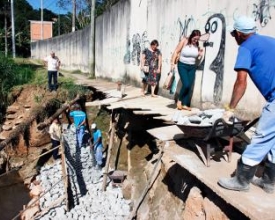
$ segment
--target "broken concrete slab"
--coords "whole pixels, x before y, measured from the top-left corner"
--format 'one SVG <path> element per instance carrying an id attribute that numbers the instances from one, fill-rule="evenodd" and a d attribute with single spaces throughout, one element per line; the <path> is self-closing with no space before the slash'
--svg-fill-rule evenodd
<path id="1" fill-rule="evenodd" d="M 174 142 L 170 142 L 169 146 L 164 148 L 164 152 L 172 159 L 181 166 L 195 176 L 209 188 L 220 197 L 245 215 L 251 219 L 258 219 L 267 220 L 275 219 L 274 206 L 275 208 L 275 194 L 269 194 L 265 193 L 262 189 L 251 184 L 249 192 L 242 192 L 227 190 L 221 187 L 217 183 L 220 177 L 229 177 L 235 171 L 236 167 L 237 161 L 241 156 L 237 153 L 232 153 L 232 161 L 230 162 L 225 161 L 224 158 L 220 158 L 220 160 L 211 161 L 211 167 L 206 167 L 203 163 L 198 157 L 195 151 L 190 150 L 179 145 Z"/>

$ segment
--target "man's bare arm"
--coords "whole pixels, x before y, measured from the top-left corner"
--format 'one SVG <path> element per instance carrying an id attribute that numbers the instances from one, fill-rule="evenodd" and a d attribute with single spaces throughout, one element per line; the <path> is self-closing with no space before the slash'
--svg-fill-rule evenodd
<path id="1" fill-rule="evenodd" d="M 235 108 L 243 96 L 246 90 L 247 84 L 247 71 L 243 70 L 239 70 L 237 73 L 237 77 L 234 86 L 230 103 L 229 107 L 233 109 Z"/>

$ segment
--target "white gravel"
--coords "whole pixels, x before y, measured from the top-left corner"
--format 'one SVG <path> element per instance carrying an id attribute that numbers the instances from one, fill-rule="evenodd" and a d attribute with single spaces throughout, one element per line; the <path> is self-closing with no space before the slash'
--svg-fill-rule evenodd
<path id="1" fill-rule="evenodd" d="M 74 127 L 72 127 L 64 132 L 63 136 L 68 145 L 65 146 L 66 150 L 66 162 L 68 173 L 70 177 L 71 197 L 73 201 L 73 207 L 67 212 L 65 207 L 65 201 L 51 209 L 47 213 L 42 216 L 39 216 L 35 219 L 48 220 L 52 219 L 59 220 L 69 219 L 88 220 L 107 220 L 109 219 L 116 220 L 126 219 L 130 213 L 130 201 L 124 199 L 120 188 L 113 188 L 112 184 L 108 184 L 105 192 L 102 191 L 103 172 L 94 169 L 93 165 L 94 161 L 91 155 L 89 147 L 82 147 L 79 152 L 76 151 L 75 140 L 75 132 Z M 62 176 L 61 163 L 61 159 L 50 165 L 45 165 L 41 168 L 40 175 L 36 178 L 41 181 L 44 192 L 48 191 L 55 183 L 60 182 L 40 199 L 40 206 L 41 210 L 46 209 L 65 194 L 63 181 L 61 181 Z M 107 183 L 110 183 L 109 177 Z"/>

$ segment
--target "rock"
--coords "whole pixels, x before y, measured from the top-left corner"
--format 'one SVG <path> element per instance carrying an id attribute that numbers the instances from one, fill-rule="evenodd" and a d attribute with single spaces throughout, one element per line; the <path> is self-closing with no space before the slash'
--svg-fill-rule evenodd
<path id="1" fill-rule="evenodd" d="M 6 114 L 14 114 L 15 113 L 20 109 L 19 106 L 10 106 L 8 107 L 6 112 L 8 113 Z"/>
<path id="2" fill-rule="evenodd" d="M 3 125 L 2 128 L 4 131 L 8 131 L 12 130 L 12 126 L 13 127 L 10 123 L 9 125 Z"/>
<path id="3" fill-rule="evenodd" d="M 4 125 L 8 125 L 12 124 L 12 121 L 8 120 L 7 119 L 4 123 Z"/>
<path id="4" fill-rule="evenodd" d="M 10 132 L 6 131 L 2 131 L 0 134 L 0 140 L 4 140 L 8 137 Z"/>
<path id="5" fill-rule="evenodd" d="M 17 119 L 21 119 L 24 118 L 24 115 L 22 114 L 18 116 Z"/>
<path id="6" fill-rule="evenodd" d="M 186 124 L 190 124 L 189 118 L 186 116 L 178 118 L 178 120 L 177 124 L 182 125 Z"/>
<path id="7" fill-rule="evenodd" d="M 15 125 L 18 125 L 22 123 L 24 121 L 21 119 L 16 119 L 14 122 Z"/>
<path id="8" fill-rule="evenodd" d="M 31 198 L 33 196 L 38 196 L 42 193 L 43 189 L 40 185 L 34 185 L 31 190 L 30 193 Z"/>
<path id="9" fill-rule="evenodd" d="M 193 187 L 190 191 L 190 192 L 186 201 L 185 210 L 184 209 L 183 219 L 187 219 L 200 220 L 205 219 L 204 209 L 203 206 L 203 198 L 201 194 L 201 192 L 197 187 Z"/>
<path id="10" fill-rule="evenodd" d="M 18 168 L 24 165 L 24 162 L 22 158 L 18 157 L 13 157 L 11 158 L 10 158 L 9 162 L 9 166 L 11 169 L 14 168 Z"/>
<path id="11" fill-rule="evenodd" d="M 8 119 L 12 119 L 12 120 L 16 118 L 17 118 L 17 114 L 16 113 L 14 114 L 9 114 L 5 117 Z"/>
<path id="12" fill-rule="evenodd" d="M 21 219 L 24 220 L 29 220 L 33 219 L 33 216 L 40 211 L 40 209 L 38 205 L 37 205 L 35 206 L 34 206 L 30 208 L 29 208 L 25 211 L 24 212 L 21 216 Z"/>
<path id="13" fill-rule="evenodd" d="M 208 220 L 216 219 L 223 220 L 228 220 L 227 216 L 211 201 L 207 198 L 205 198 L 203 204 L 204 210 L 206 217 L 205 219 Z"/>

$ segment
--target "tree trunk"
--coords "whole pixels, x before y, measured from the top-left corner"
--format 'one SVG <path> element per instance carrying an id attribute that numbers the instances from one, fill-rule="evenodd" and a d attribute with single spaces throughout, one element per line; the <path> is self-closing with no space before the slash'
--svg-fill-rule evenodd
<path id="1" fill-rule="evenodd" d="M 39 124 L 38 123 L 37 129 L 40 130 L 44 129 L 46 127 L 51 124 L 53 120 L 59 116 L 60 114 L 66 110 L 72 105 L 76 102 L 81 98 L 78 94 L 76 97 L 76 98 L 67 104 L 64 105 L 55 112 L 55 114 L 54 114 L 46 120 L 46 121 Z"/>
<path id="2" fill-rule="evenodd" d="M 31 125 L 31 124 L 37 117 L 42 111 L 41 109 L 41 111 L 37 111 L 33 114 L 30 114 L 30 117 L 25 120 L 24 122 L 19 125 L 13 130 L 11 132 L 7 138 L 1 142 L 0 143 L 0 151 L 8 145 L 11 141 L 19 136 L 19 135 L 24 133 L 25 129 Z"/>
<path id="3" fill-rule="evenodd" d="M 19 136 L 19 135 L 24 133 L 25 131 L 32 123 L 44 109 L 49 103 L 48 101 L 47 103 L 43 104 L 43 105 L 40 110 L 36 111 L 33 111 L 27 119 L 19 125 L 13 130 L 11 132 L 7 138 L 1 142 L 0 143 L 0 151 L 6 147 L 10 142 Z M 65 105 L 61 108 L 52 116 L 44 122 L 39 124 L 38 127 L 39 130 L 41 130 L 51 123 L 54 119 L 55 118 L 57 117 L 65 110 L 71 105 L 73 104 L 80 99 L 80 96 L 78 94 L 77 97 L 68 104 Z"/>

